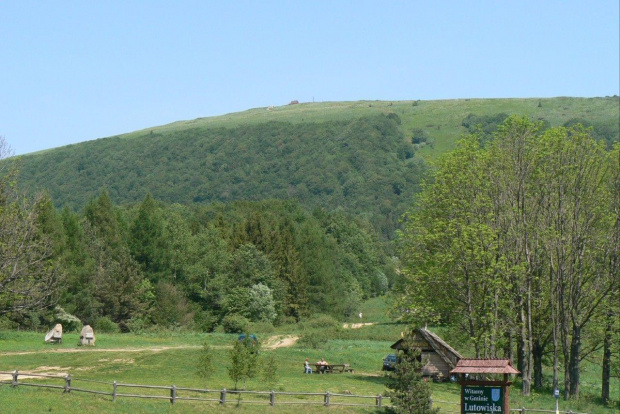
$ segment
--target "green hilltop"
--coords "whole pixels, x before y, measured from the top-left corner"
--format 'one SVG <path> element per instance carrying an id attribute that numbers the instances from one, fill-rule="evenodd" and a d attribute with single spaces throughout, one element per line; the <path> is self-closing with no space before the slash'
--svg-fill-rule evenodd
<path id="1" fill-rule="evenodd" d="M 113 202 L 120 204 L 136 203 L 149 193 L 156 199 L 183 204 L 295 198 L 308 208 L 342 209 L 366 216 L 389 239 L 398 227 L 398 220 L 418 190 L 428 162 L 452 149 L 460 136 L 481 126 L 487 134 L 507 115 L 518 114 L 556 126 L 578 121 L 593 127 L 596 136 L 611 143 L 618 140 L 619 98 L 615 96 L 598 98 L 469 99 L 424 101 L 370 101 L 303 103 L 251 109 L 243 112 L 171 123 L 125 134 L 52 149 L 20 157 L 20 187 L 30 192 L 44 190 L 50 194 L 56 206 L 79 210 L 106 188 Z"/>

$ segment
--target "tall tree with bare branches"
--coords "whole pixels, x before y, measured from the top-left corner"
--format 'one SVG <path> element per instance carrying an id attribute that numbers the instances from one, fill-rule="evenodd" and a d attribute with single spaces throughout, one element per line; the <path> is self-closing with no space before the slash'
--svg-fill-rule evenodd
<path id="1" fill-rule="evenodd" d="M 40 310 L 54 304 L 61 273 L 54 258 L 53 242 L 51 237 L 42 230 L 41 216 L 45 205 L 49 204 L 49 199 L 43 195 L 38 195 L 33 198 L 28 198 L 19 193 L 15 185 L 17 172 L 17 160 L 10 159 L 1 163 L 0 170 L 0 314 L 21 314 L 34 310 Z M 0 137 L 0 159 L 8 158 L 13 154 L 3 137 Z"/>

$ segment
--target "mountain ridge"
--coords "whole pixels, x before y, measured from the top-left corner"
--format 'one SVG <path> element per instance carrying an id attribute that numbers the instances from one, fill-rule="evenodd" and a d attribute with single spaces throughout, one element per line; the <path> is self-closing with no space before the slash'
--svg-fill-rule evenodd
<path id="1" fill-rule="evenodd" d="M 472 99 L 429 101 L 367 101 L 290 104 L 276 107 L 255 108 L 235 113 L 172 123 L 111 137 L 97 139 L 20 156 L 20 186 L 31 193 L 38 190 L 48 191 L 57 207 L 81 208 L 104 189 L 108 190 L 113 201 L 119 204 L 135 203 L 148 193 L 165 202 L 192 203 L 226 202 L 243 199 L 296 198 L 309 208 L 346 209 L 358 214 L 370 214 L 384 235 L 391 237 L 398 226 L 398 219 L 419 188 L 427 162 L 452 149 L 460 136 L 469 132 L 465 120 L 468 116 L 476 122 L 512 114 L 525 115 L 556 127 L 572 120 L 582 120 L 618 141 L 619 97 L 602 98 L 500 99 Z"/>

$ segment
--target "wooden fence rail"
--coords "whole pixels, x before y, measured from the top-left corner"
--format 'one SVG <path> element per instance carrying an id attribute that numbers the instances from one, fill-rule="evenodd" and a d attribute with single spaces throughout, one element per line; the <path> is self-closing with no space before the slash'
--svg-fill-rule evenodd
<path id="1" fill-rule="evenodd" d="M 14 388 L 18 386 L 26 386 L 57 389 L 61 389 L 64 393 L 79 392 L 111 396 L 113 402 L 120 397 L 169 400 L 172 405 L 179 401 L 195 401 L 217 403 L 221 405 L 232 403 L 240 404 L 289 405 L 299 404 L 304 405 L 366 407 L 383 408 L 390 407 L 390 397 L 381 395 L 371 396 L 335 393 L 327 391 L 323 393 L 315 392 L 253 391 L 220 389 L 222 390 L 189 388 L 185 387 L 119 383 L 115 381 L 111 383 L 97 380 L 74 378 L 70 375 L 64 376 L 23 372 L 17 370 L 10 372 L 0 371 L 0 374 L 11 375 L 12 379 L 0 381 L 0 385 L 10 385 Z M 442 413 L 460 413 L 460 403 L 434 400 L 430 402 L 436 407 L 440 406 Z M 556 413 L 556 410 L 547 410 L 520 408 L 509 410 L 517 414 L 536 413 Z M 19 381 L 19 375 L 27 378 L 56 381 L 61 380 L 64 384 L 60 385 Z M 111 392 L 100 389 L 90 389 L 74 386 L 75 382 L 81 382 L 102 385 L 98 388 L 112 388 Z M 123 393 L 118 391 L 122 389 L 140 389 L 143 394 Z M 558 411 L 562 414 L 587 414 L 570 411 Z M 444 410 L 443 405 L 455 406 L 453 410 Z M 156 392 L 166 390 L 166 396 Z M 242 399 L 245 395 L 252 400 Z M 365 399 L 372 402 L 364 403 Z M 215 395 L 209 399 L 209 394 Z"/>

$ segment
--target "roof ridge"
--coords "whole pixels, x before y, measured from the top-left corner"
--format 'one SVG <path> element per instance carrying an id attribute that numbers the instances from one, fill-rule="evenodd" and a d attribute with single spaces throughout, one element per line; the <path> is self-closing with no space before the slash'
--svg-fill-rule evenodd
<path id="1" fill-rule="evenodd" d="M 453 368 L 456 366 L 450 358 L 438 347 L 437 342 L 444 346 L 452 352 L 457 358 L 462 359 L 462 356 L 455 350 L 451 347 L 437 335 L 423 328 L 419 328 L 418 330 L 421 334 L 433 348 L 435 351 L 444 361 L 449 367 Z"/>
<path id="2" fill-rule="evenodd" d="M 419 328 L 418 331 L 420 331 L 424 337 L 428 340 L 428 338 L 426 338 L 426 334 L 429 334 L 433 340 L 435 340 L 444 346 L 448 349 L 456 356 L 460 359 L 464 358 L 460 353 L 453 348 L 440 337 L 436 334 L 424 328 Z M 436 349 L 435 345 L 432 347 Z"/>

